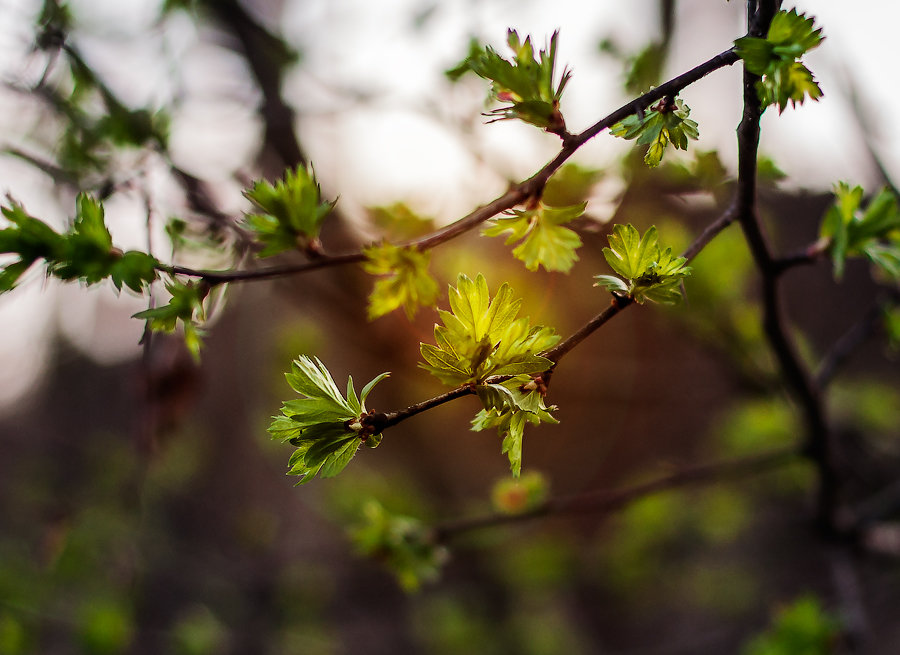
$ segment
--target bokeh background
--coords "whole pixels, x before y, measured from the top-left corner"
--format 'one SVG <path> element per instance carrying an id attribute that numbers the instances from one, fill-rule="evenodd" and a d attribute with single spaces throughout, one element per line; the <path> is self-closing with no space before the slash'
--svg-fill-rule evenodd
<path id="1" fill-rule="evenodd" d="M 610 517 L 555 518 L 472 533 L 453 542 L 441 577 L 410 596 L 379 563 L 359 556 L 345 535 L 367 499 L 429 523 L 491 511 L 491 488 L 509 472 L 496 435 L 468 430 L 478 402 L 465 398 L 391 428 L 379 449 L 361 453 L 341 476 L 296 488 L 285 474 L 290 448 L 270 441 L 265 427 L 290 392 L 281 375 L 301 352 L 322 358 L 339 382 L 393 372 L 370 398 L 370 407 L 394 410 L 443 391 L 417 364 L 419 341 L 430 341 L 434 312 L 366 321 L 366 298 L 373 280 L 356 266 L 232 287 L 213 313 L 199 366 L 174 336 L 138 346 L 144 324 L 131 318 L 147 301 L 109 288 L 59 284 L 36 270 L 0 301 L 0 653 L 741 653 L 786 608 L 796 630 L 835 634 L 832 625 L 850 626 L 860 646 L 835 637 L 820 652 L 895 653 L 900 639 L 900 568 L 888 542 L 874 555 L 830 547 L 812 527 L 814 472 L 802 462 L 758 478 L 649 497 Z M 0 5 L 0 180 L 31 214 L 63 227 L 81 188 L 103 195 L 115 244 L 170 256 L 173 217 L 186 225 L 178 261 L 200 268 L 248 264 L 233 225 L 248 207 L 240 192 L 255 178 L 277 179 L 286 167 L 311 161 L 327 197 L 339 197 L 339 214 L 322 237 L 332 253 L 453 221 L 537 170 L 558 151 L 558 139 L 522 124 L 484 124 L 486 83 L 471 76 L 452 84 L 442 73 L 465 56 L 471 38 L 503 51 L 506 28 L 534 35 L 538 44 L 560 29 L 560 59 L 574 70 L 562 107 L 570 130 L 578 132 L 631 98 L 625 73 L 648 44 L 656 43 L 662 81 L 724 51 L 744 30 L 743 3 L 694 0 L 603 2 L 218 0 L 70 2 L 66 36 L 110 93 L 168 135 L 163 143 L 72 142 L 58 102 L 33 90 L 41 83 L 70 94 L 77 85 L 64 54 L 34 47 L 49 2 L 1 0 Z M 803 432 L 761 337 L 754 270 L 739 233 L 732 227 L 697 258 L 685 306 L 629 309 L 579 347 L 555 372 L 551 397 L 562 423 L 526 431 L 524 470 L 541 472 L 554 494 L 617 487 L 683 466 L 795 443 Z M 461 272 L 512 284 L 531 319 L 568 335 L 608 303 L 590 277 L 607 271 L 601 254 L 611 222 L 658 225 L 664 242 L 682 248 L 727 205 L 741 111 L 739 66 L 717 72 L 682 93 L 702 134 L 688 155 L 666 153 L 667 166 L 649 173 L 627 144 L 604 133 L 582 149 L 550 189 L 556 205 L 588 200 L 580 261 L 569 275 L 527 272 L 500 242 L 470 234 L 434 250 L 432 268 L 443 288 Z M 759 192 L 776 248 L 785 253 L 812 242 L 838 179 L 874 190 L 900 172 L 893 43 L 900 7 L 890 1 L 853 4 L 835 1 L 796 4 L 816 16 L 828 39 L 807 58 L 826 95 L 821 102 L 764 116 L 761 150 L 771 161 Z M 842 369 L 829 394 L 830 416 L 851 445 L 846 456 L 860 495 L 888 486 L 900 470 L 900 372 L 883 338 L 874 333 Z M 791 272 L 785 280 L 788 310 L 807 361 L 819 361 L 878 297 L 865 263 L 853 263 L 839 285 L 824 262 Z M 105 110 L 95 87 L 82 107 L 88 123 Z M 432 222 L 403 221 L 397 203 Z"/>

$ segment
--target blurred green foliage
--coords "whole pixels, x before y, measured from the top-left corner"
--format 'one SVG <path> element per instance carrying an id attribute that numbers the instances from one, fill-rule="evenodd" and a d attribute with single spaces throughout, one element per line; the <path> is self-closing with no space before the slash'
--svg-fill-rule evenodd
<path id="1" fill-rule="evenodd" d="M 508 235 L 504 244 L 509 245 L 520 242 L 513 251 L 513 255 L 522 261 L 530 272 L 542 267 L 546 270 L 568 273 L 578 258 L 576 250 L 583 244 L 578 234 L 563 225 L 580 217 L 584 212 L 587 203 L 565 207 L 552 207 L 540 202 L 535 207 L 522 210 L 510 210 L 509 214 L 491 219 L 491 225 L 483 230 L 482 234 L 489 237 Z"/>
<path id="2" fill-rule="evenodd" d="M 351 539 L 360 553 L 380 561 L 396 576 L 400 585 L 407 591 L 416 591 L 423 583 L 435 580 L 448 555 L 444 547 L 435 543 L 428 527 L 420 521 L 411 517 L 390 513 L 377 501 L 371 499 L 363 505 L 361 520 L 350 532 Z"/>
<path id="3" fill-rule="evenodd" d="M 546 498 L 549 492 L 549 484 L 545 477 L 538 471 L 530 471 L 518 477 L 500 478 L 493 486 L 491 492 L 491 498 L 494 508 L 498 511 L 510 514 L 516 514 L 526 512 L 539 506 Z"/>
<path id="4" fill-rule="evenodd" d="M 779 609 L 773 620 L 772 625 L 765 633 L 753 639 L 742 651 L 742 655 L 832 655 L 838 651 L 839 622 L 825 610 L 819 600 L 813 596 L 804 596 Z"/>
<path id="5" fill-rule="evenodd" d="M 370 274 L 380 276 L 375 282 L 373 289 L 369 296 L 367 311 L 369 320 L 374 320 L 402 306 L 409 320 L 413 318 L 420 307 L 432 307 L 438 298 L 438 284 L 429 272 L 430 253 L 421 251 L 414 247 L 399 247 L 387 242 L 366 247 L 364 251 L 367 261 L 363 263 L 363 269 Z"/>

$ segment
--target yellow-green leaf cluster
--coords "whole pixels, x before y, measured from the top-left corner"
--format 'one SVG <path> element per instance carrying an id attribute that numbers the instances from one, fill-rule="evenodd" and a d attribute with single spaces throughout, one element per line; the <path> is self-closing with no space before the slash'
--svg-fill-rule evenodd
<path id="1" fill-rule="evenodd" d="M 803 102 L 807 96 L 816 101 L 823 95 L 811 72 L 800 60 L 805 53 L 817 47 L 822 41 L 821 29 L 814 29 L 814 19 L 792 9 L 777 12 L 770 25 L 766 38 L 745 36 L 735 41 L 736 50 L 750 73 L 763 77 L 757 85 L 758 95 L 764 107 L 773 104 L 779 106 L 779 113 L 783 112 L 789 101 L 793 107 Z"/>
<path id="2" fill-rule="evenodd" d="M 538 425 L 543 422 L 559 423 L 550 413 L 556 406 L 547 407 L 541 392 L 531 377 L 527 375 L 519 375 L 499 383 L 487 383 L 476 387 L 476 391 L 484 406 L 472 421 L 472 431 L 479 431 L 495 428 L 502 439 L 501 453 L 508 455 L 512 476 L 518 477 L 521 471 L 524 430 L 527 423 Z"/>
<path id="3" fill-rule="evenodd" d="M 623 278 L 604 275 L 595 276 L 596 284 L 642 304 L 645 300 L 666 304 L 675 304 L 681 300 L 680 282 L 690 274 L 690 268 L 685 266 L 686 258 L 673 256 L 671 248 L 663 250 L 659 247 L 657 230 L 655 226 L 648 229 L 642 237 L 634 225 L 616 225 L 608 238 L 610 246 L 603 249 L 604 256 L 611 268 Z"/>
<path id="4" fill-rule="evenodd" d="M 402 247 L 389 244 L 381 244 L 368 247 L 363 251 L 367 259 L 362 265 L 366 272 L 383 277 L 376 280 L 368 302 L 368 316 L 370 320 L 380 317 L 402 306 L 408 318 L 412 318 L 420 306 L 430 306 L 435 303 L 438 293 L 438 285 L 428 270 L 430 255 L 413 247 Z"/>
<path id="5" fill-rule="evenodd" d="M 367 384 L 357 397 L 352 378 L 348 378 L 346 395 L 341 394 L 328 370 L 321 361 L 304 355 L 294 361 L 290 372 L 285 376 L 290 386 L 301 398 L 285 401 L 281 409 L 281 415 L 274 418 L 268 430 L 273 438 L 288 442 L 297 447 L 289 462 L 289 475 L 301 476 L 299 484 L 310 482 L 318 473 L 323 477 L 333 477 L 343 470 L 363 443 L 374 448 L 381 442 L 381 435 L 370 433 L 361 419 L 367 414 L 365 401 L 374 386 L 390 374 L 382 373 Z"/>
<path id="6" fill-rule="evenodd" d="M 518 119 L 552 132 L 561 132 L 565 130 L 565 123 L 559 108 L 560 98 L 572 73 L 565 69 L 558 84 L 554 81 L 555 75 L 558 32 L 553 33 L 548 48 L 540 50 L 536 60 L 530 35 L 522 42 L 517 32 L 509 29 L 507 42 L 514 55 L 512 60 L 505 59 L 489 46 L 478 54 L 470 53 L 462 66 L 466 66 L 479 76 L 492 82 L 491 93 L 493 99 L 510 105 L 493 110 L 487 114 L 497 120 Z M 461 66 L 454 70 L 458 77 Z"/>
<path id="7" fill-rule="evenodd" d="M 435 345 L 421 343 L 420 351 L 425 362 L 419 364 L 447 385 L 482 384 L 491 376 L 534 374 L 547 370 L 553 362 L 537 354 L 556 344 L 559 338 L 551 328 L 540 326 L 531 327 L 528 317 L 516 318 L 522 301 L 513 297 L 513 290 L 504 283 L 492 300 L 485 279 L 480 273 L 474 281 L 461 273 L 455 287 L 449 288 L 449 300 L 452 311 L 438 310 L 443 325 L 434 325 Z"/>
<path id="8" fill-rule="evenodd" d="M 672 101 L 665 99 L 651 110 L 646 112 L 641 116 L 633 114 L 612 126 L 609 132 L 615 136 L 629 140 L 636 139 L 637 146 L 649 146 L 644 159 L 646 164 L 651 167 L 660 166 L 666 147 L 670 142 L 677 149 L 687 150 L 689 138 L 695 140 L 699 138 L 698 124 L 689 118 L 690 108 L 679 99 Z"/>
<path id="9" fill-rule="evenodd" d="M 268 257 L 286 250 L 298 249 L 303 250 L 315 249 L 322 222 L 333 209 L 335 202 L 322 201 L 320 188 L 311 169 L 299 166 L 295 169 L 286 171 L 283 179 L 271 184 L 265 181 L 258 181 L 243 195 L 253 203 L 255 211 L 247 215 L 246 224 L 263 247 L 259 253 L 259 257 Z"/>
<path id="10" fill-rule="evenodd" d="M 539 202 L 536 207 L 524 210 L 511 210 L 510 215 L 496 218 L 491 221 L 492 225 L 482 231 L 485 236 L 498 236 L 507 234 L 506 245 L 522 241 L 513 251 L 514 256 L 524 262 L 527 270 L 536 271 L 541 265 L 548 271 L 558 271 L 568 273 L 573 265 L 578 259 L 576 251 L 583 243 L 577 233 L 562 225 L 582 216 L 587 203 L 566 207 L 550 207 Z"/>

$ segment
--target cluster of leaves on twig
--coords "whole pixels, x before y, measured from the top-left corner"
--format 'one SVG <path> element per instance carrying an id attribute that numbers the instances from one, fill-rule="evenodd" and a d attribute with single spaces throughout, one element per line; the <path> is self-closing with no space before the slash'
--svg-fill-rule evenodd
<path id="1" fill-rule="evenodd" d="M 783 112 L 789 101 L 793 107 L 803 102 L 808 97 L 817 101 L 823 94 L 812 73 L 800 60 L 803 55 L 818 46 L 823 38 L 820 29 L 814 29 L 814 19 L 793 9 L 789 11 L 780 11 L 775 14 L 765 38 L 746 36 L 735 40 L 736 51 L 743 61 L 748 71 L 763 78 L 757 83 L 758 94 L 763 107 L 774 104 Z"/>
<path id="2" fill-rule="evenodd" d="M 322 223 L 332 210 L 336 201 L 322 201 L 320 188 L 311 169 L 299 166 L 295 169 L 286 171 L 283 179 L 275 182 L 258 181 L 243 194 L 252 202 L 255 211 L 247 215 L 246 222 L 258 242 L 263 246 L 258 257 L 268 257 L 290 249 L 315 254 L 319 249 L 318 238 Z"/>
<path id="3" fill-rule="evenodd" d="M 363 251 L 366 257 L 363 267 L 366 272 L 379 276 L 369 297 L 368 306 L 368 316 L 371 320 L 392 312 L 402 306 L 408 318 L 412 318 L 420 306 L 432 306 L 438 297 L 438 285 L 428 270 L 430 254 L 415 247 L 401 247 L 386 242 L 368 247 Z"/>
<path id="4" fill-rule="evenodd" d="M 522 299 L 513 299 L 514 291 L 504 282 L 492 300 L 485 277 L 480 274 L 473 280 L 462 274 L 458 277 L 457 286 L 449 288 L 449 302 L 452 311 L 438 310 L 443 325 L 434 325 L 435 345 L 421 343 L 420 351 L 425 362 L 421 366 L 449 386 L 472 385 L 489 388 L 495 386 L 487 381 L 492 377 L 536 374 L 547 370 L 553 363 L 538 354 L 555 344 L 559 338 L 551 328 L 540 326 L 531 327 L 528 317 L 517 318 Z"/>
<path id="5" fill-rule="evenodd" d="M 118 290 L 125 286 L 139 293 L 157 278 L 158 261 L 150 255 L 139 251 L 123 252 L 113 246 L 112 239 L 104 220 L 103 206 L 89 195 L 81 193 L 76 200 L 76 213 L 69 230 L 61 234 L 42 221 L 29 215 L 21 205 L 12 200 L 0 209 L 10 225 L 0 231 L 0 253 L 15 255 L 18 259 L 3 266 L 0 272 L 0 292 L 11 290 L 26 271 L 38 261 L 44 260 L 49 274 L 63 280 L 79 280 L 90 285 L 109 278 Z"/>
<path id="6" fill-rule="evenodd" d="M 421 343 L 420 350 L 425 362 L 420 365 L 446 384 L 452 386 L 471 385 L 484 407 L 472 422 L 475 431 L 496 427 L 503 439 L 502 452 L 507 453 L 514 476 L 520 473 L 523 430 L 526 423 L 556 422 L 544 402 L 540 376 L 554 364 L 539 354 L 556 344 L 559 338 L 551 328 L 531 325 L 528 317 L 516 318 L 522 301 L 513 297 L 513 290 L 505 283 L 491 300 L 485 278 L 480 273 L 474 281 L 464 275 L 459 276 L 456 288 L 450 287 L 449 300 L 452 312 L 438 310 L 443 324 L 434 326 L 435 345 Z"/>
<path id="7" fill-rule="evenodd" d="M 447 549 L 436 543 L 431 533 L 421 521 L 412 517 L 391 513 L 376 501 L 370 499 L 363 507 L 360 522 L 350 530 L 350 537 L 359 552 L 382 562 L 393 572 L 401 586 L 408 591 L 416 591 L 423 583 L 435 580 L 448 557 Z"/>
<path id="8" fill-rule="evenodd" d="M 514 55 L 512 60 L 505 59 L 491 47 L 471 50 L 464 62 L 450 72 L 451 78 L 457 78 L 468 70 L 492 82 L 491 95 L 494 100 L 509 104 L 491 111 L 487 115 L 495 120 L 518 119 L 541 128 L 551 133 L 564 134 L 566 127 L 559 107 L 562 94 L 571 76 L 570 71 L 564 70 L 557 84 L 555 77 L 558 32 L 554 32 L 546 49 L 540 50 L 536 60 L 530 35 L 522 42 L 517 32 L 509 29 L 507 42 Z"/>
<path id="9" fill-rule="evenodd" d="M 524 430 L 527 424 L 538 425 L 542 423 L 558 423 L 557 419 L 549 413 L 557 407 L 546 405 L 544 399 L 544 389 L 541 382 L 542 378 L 533 378 L 527 375 L 518 375 L 500 383 L 484 385 L 479 394 L 485 406 L 472 420 L 472 431 L 496 429 L 501 439 L 501 453 L 506 454 L 508 458 L 512 475 L 517 478 L 521 473 Z"/>
<path id="10" fill-rule="evenodd" d="M 864 211 L 861 206 L 864 192 L 861 186 L 850 187 L 846 182 L 840 182 L 834 187 L 835 201 L 826 213 L 821 224 L 820 233 L 832 258 L 835 278 L 840 279 L 843 275 L 846 258 L 856 256 L 865 256 L 884 273 L 894 280 L 900 280 L 900 209 L 895 194 L 887 189 L 883 189 L 869 201 Z"/>
<path id="11" fill-rule="evenodd" d="M 510 245 L 516 242 L 521 242 L 513 251 L 514 256 L 525 263 L 526 268 L 531 271 L 535 271 L 542 265 L 546 271 L 558 271 L 568 273 L 573 265 L 578 259 L 576 250 L 583 244 L 578 234 L 564 225 L 583 215 L 587 203 L 564 207 L 549 207 L 538 201 L 535 206 L 522 210 L 511 209 L 507 215 L 492 219 L 492 224 L 481 232 L 487 236 L 497 236 L 508 234 L 505 244 Z"/>
<path id="12" fill-rule="evenodd" d="M 656 303 L 675 304 L 681 300 L 681 286 L 683 279 L 690 274 L 691 269 L 685 265 L 685 258 L 673 255 L 671 248 L 661 249 L 658 243 L 658 233 L 655 226 L 648 229 L 642 237 L 634 225 L 615 225 L 608 239 L 610 245 L 602 251 L 610 267 L 622 278 L 608 275 L 596 275 L 596 285 L 639 303 L 649 300 Z"/>
<path id="13" fill-rule="evenodd" d="M 132 317 L 147 321 L 148 330 L 170 333 L 175 331 L 180 323 L 184 342 L 194 359 L 199 361 L 204 331 L 201 326 L 207 320 L 207 311 L 204 304 L 211 290 L 210 286 L 203 281 L 191 282 L 183 282 L 173 279 L 164 285 L 170 296 L 169 301 L 165 305 L 149 308 L 133 315 Z"/>
<path id="14" fill-rule="evenodd" d="M 639 114 L 633 114 L 612 126 L 609 130 L 611 134 L 628 140 L 635 139 L 638 146 L 649 146 L 644 159 L 647 166 L 656 167 L 661 163 L 666 147 L 670 142 L 676 149 L 687 150 L 689 138 L 695 140 L 699 138 L 698 124 L 689 118 L 690 108 L 680 99 L 664 98 L 649 111 Z"/>
<path id="15" fill-rule="evenodd" d="M 72 13 L 66 3 L 45 2 L 36 20 L 41 29 L 35 44 L 38 48 L 54 54 L 64 49 L 68 64 L 66 72 L 52 72 L 49 68 L 44 78 L 55 77 L 63 82 L 57 85 L 46 84 L 46 78 L 40 89 L 43 100 L 66 121 L 57 146 L 56 160 L 64 177 L 82 181 L 86 172 L 102 172 L 108 175 L 114 174 L 112 156 L 118 148 L 165 147 L 168 139 L 170 117 L 165 111 L 151 107 L 133 108 L 126 105 L 101 81 L 67 37 L 74 23 Z"/>
<path id="16" fill-rule="evenodd" d="M 373 433 L 363 419 L 368 413 L 364 402 L 375 385 L 390 375 L 382 373 L 365 385 L 357 397 L 352 378 L 348 378 L 346 395 L 340 394 L 330 373 L 318 358 L 300 356 L 293 363 L 291 371 L 285 375 L 289 386 L 303 397 L 283 402 L 280 416 L 273 418 L 269 431 L 273 437 L 297 447 L 289 462 L 289 474 L 301 476 L 299 484 L 310 482 L 317 473 L 324 477 L 331 477 L 341 472 L 363 444 L 373 448 L 381 443 L 381 434 Z"/>

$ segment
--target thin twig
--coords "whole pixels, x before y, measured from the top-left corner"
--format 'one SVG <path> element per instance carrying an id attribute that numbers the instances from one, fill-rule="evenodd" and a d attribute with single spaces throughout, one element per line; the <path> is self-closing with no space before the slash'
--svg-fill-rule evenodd
<path id="1" fill-rule="evenodd" d="M 799 447 L 791 446 L 755 455 L 691 466 L 646 482 L 616 490 L 603 490 L 553 498 L 526 512 L 512 515 L 496 513 L 450 521 L 435 526 L 433 534 L 436 541 L 440 542 L 475 530 L 507 524 L 519 523 L 550 515 L 579 514 L 607 514 L 621 509 L 633 502 L 650 495 L 683 487 L 700 485 L 757 474 L 786 464 L 794 460 L 800 453 Z"/>
<path id="2" fill-rule="evenodd" d="M 556 365 L 560 359 L 595 331 L 614 317 L 623 309 L 633 303 L 631 298 L 612 294 L 612 299 L 609 306 L 566 339 L 562 341 L 554 347 L 540 354 L 552 361 Z"/>
<path id="3" fill-rule="evenodd" d="M 737 219 L 738 213 L 735 205 L 731 205 L 721 216 L 707 226 L 688 248 L 681 254 L 688 261 L 694 259 L 705 246 L 715 237 Z"/>
<path id="4" fill-rule="evenodd" d="M 831 244 L 830 239 L 820 239 L 815 242 L 803 248 L 798 251 L 781 257 L 773 261 L 774 273 L 781 274 L 790 269 L 799 266 L 814 264 L 827 252 Z"/>
<path id="5" fill-rule="evenodd" d="M 604 130 L 637 111 L 668 95 L 674 95 L 684 88 L 712 72 L 736 62 L 738 58 L 733 49 L 728 49 L 704 63 L 625 104 L 581 133 L 568 137 L 558 155 L 531 177 L 510 187 L 506 192 L 494 200 L 432 234 L 399 244 L 405 247 L 414 247 L 420 250 L 427 250 L 446 242 L 471 230 L 494 216 L 513 207 L 531 197 L 539 196 L 550 177 L 581 147 Z M 182 267 L 164 266 L 161 270 L 201 278 L 213 285 L 229 282 L 253 281 L 297 274 L 326 267 L 365 261 L 362 251 L 340 255 L 327 256 L 303 264 L 250 271 L 202 271 Z"/>
<path id="6" fill-rule="evenodd" d="M 448 392 L 397 411 L 382 413 L 376 413 L 363 417 L 362 421 L 375 433 L 397 424 L 413 416 L 461 397 L 475 394 L 475 385 L 463 385 Z"/>

